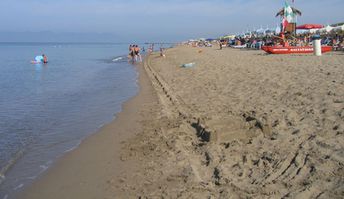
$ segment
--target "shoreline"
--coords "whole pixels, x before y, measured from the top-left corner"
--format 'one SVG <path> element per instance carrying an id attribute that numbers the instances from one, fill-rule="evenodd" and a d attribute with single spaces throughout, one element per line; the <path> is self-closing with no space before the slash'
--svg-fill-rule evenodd
<path id="1" fill-rule="evenodd" d="M 156 101 L 154 96 L 150 81 L 143 67 L 143 63 L 135 66 L 138 73 L 138 93 L 133 97 L 124 103 L 121 110 L 116 116 L 112 122 L 103 126 L 95 133 L 84 139 L 78 147 L 62 156 L 41 176 L 30 185 L 16 195 L 19 198 L 36 198 L 34 199 L 45 198 L 112 198 L 114 194 L 111 187 L 116 183 L 113 179 L 123 171 L 136 165 L 132 162 L 125 162 L 121 161 L 121 143 L 140 132 L 140 125 L 139 121 L 145 117 L 140 112 L 144 109 L 146 105 Z"/>
<path id="2" fill-rule="evenodd" d="M 145 59 L 143 66 L 139 66 L 139 94 L 126 104 L 118 119 L 84 142 L 67 156 L 38 183 L 31 190 L 31 198 L 50 198 L 236 198 L 288 198 L 340 198 L 343 193 L 343 170 L 344 128 L 343 124 L 344 110 L 343 70 L 344 58 L 341 53 L 330 53 L 320 57 L 308 55 L 303 56 L 285 55 L 281 56 L 267 55 L 261 51 L 207 48 L 200 49 L 187 46 L 179 46 L 165 51 L 166 57 L 162 57 L 157 53 L 153 53 Z M 115 135 L 112 130 L 120 128 L 131 134 L 123 137 Z M 195 63 L 193 67 L 185 68 L 180 65 L 191 62 Z M 101 154 L 101 157 L 87 157 L 86 154 Z M 107 138 L 121 137 L 116 142 Z M 91 147 L 95 148 L 95 153 L 88 153 Z M 88 162 L 93 162 L 91 166 L 83 166 Z M 125 119 L 131 119 L 128 124 L 124 124 Z M 105 140 L 106 144 L 99 146 Z"/>

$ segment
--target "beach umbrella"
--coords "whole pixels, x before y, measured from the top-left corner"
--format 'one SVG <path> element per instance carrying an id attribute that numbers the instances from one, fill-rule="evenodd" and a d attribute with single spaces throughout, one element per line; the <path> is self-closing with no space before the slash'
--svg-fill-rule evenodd
<path id="1" fill-rule="evenodd" d="M 328 25 L 325 27 L 326 32 L 332 32 L 330 31 L 334 28 Z"/>
<path id="2" fill-rule="evenodd" d="M 295 28 L 297 29 L 317 29 L 325 27 L 324 26 L 320 24 L 302 24 L 304 25 L 300 25 Z"/>
<path id="3" fill-rule="evenodd" d="M 265 33 L 265 29 L 263 29 L 262 27 L 258 29 L 254 32 L 264 34 Z"/>
<path id="4" fill-rule="evenodd" d="M 317 30 L 319 31 L 317 32 L 321 33 L 332 32 L 330 31 L 334 29 L 334 28 L 328 25 L 328 26 L 325 27 Z"/>
<path id="5" fill-rule="evenodd" d="M 311 34 L 318 32 L 316 31 L 320 29 L 310 29 L 310 31 L 309 29 L 310 33 L 313 33 Z"/>
<path id="6" fill-rule="evenodd" d="M 336 32 L 337 31 L 344 31 L 344 25 L 342 25 L 340 26 L 335 27 L 331 30 L 334 31 Z"/>
<path id="7" fill-rule="evenodd" d="M 265 34 L 269 34 L 274 33 L 274 31 L 270 29 L 269 29 L 265 31 Z"/>

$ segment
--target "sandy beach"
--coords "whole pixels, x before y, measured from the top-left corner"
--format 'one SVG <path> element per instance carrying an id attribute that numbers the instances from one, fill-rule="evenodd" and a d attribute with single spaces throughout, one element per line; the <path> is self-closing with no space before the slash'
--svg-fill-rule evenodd
<path id="1" fill-rule="evenodd" d="M 145 67 L 159 97 L 160 108 L 155 117 L 142 122 L 143 132 L 126 143 L 122 155 L 122 160 L 140 160 L 142 168 L 137 172 L 123 173 L 121 179 L 124 186 L 120 189 L 132 197 L 151 198 L 342 198 L 344 194 L 343 148 L 344 144 L 343 134 L 344 128 L 344 55 L 340 53 L 329 53 L 319 57 L 311 55 L 266 55 L 263 51 L 250 50 L 203 48 L 201 53 L 198 48 L 183 46 L 166 51 L 166 59 L 155 53 L 146 62 Z M 183 69 L 182 64 L 195 62 L 193 67 Z"/>
<path id="2" fill-rule="evenodd" d="M 139 94 L 124 105 L 123 110 L 114 121 L 86 140 L 75 150 L 63 157 L 47 173 L 21 194 L 19 198 L 210 198 L 343 198 L 344 191 L 344 53 L 329 53 L 319 57 L 311 55 L 267 55 L 262 51 L 225 48 L 221 50 L 214 48 L 195 48 L 188 46 L 178 46 L 166 51 L 166 58 L 160 57 L 159 53 L 154 53 L 147 58 L 142 66 L 138 66 L 140 90 Z M 193 67 L 185 68 L 180 65 L 195 62 Z"/>

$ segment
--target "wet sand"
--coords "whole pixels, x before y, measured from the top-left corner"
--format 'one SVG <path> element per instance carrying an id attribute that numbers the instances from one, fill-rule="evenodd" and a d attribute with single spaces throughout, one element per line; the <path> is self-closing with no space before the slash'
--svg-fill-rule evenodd
<path id="1" fill-rule="evenodd" d="M 116 120 L 83 142 L 81 146 L 64 157 L 38 181 L 23 194 L 21 198 L 343 198 L 344 191 L 344 53 L 329 53 L 319 57 L 308 55 L 267 55 L 261 51 L 249 50 L 205 48 L 201 51 L 197 48 L 186 46 L 180 46 L 166 51 L 166 58 L 160 57 L 158 53 L 154 53 L 145 60 L 144 69 L 139 67 L 141 89 L 139 95 L 126 104 Z M 181 64 L 194 62 L 195 66 L 188 68 L 181 68 Z"/>
<path id="2" fill-rule="evenodd" d="M 155 102 L 157 98 L 152 89 L 151 83 L 143 69 L 142 66 L 137 66 L 139 73 L 139 84 L 140 90 L 137 96 L 127 102 L 123 105 L 122 110 L 116 117 L 114 121 L 100 129 L 97 133 L 84 140 L 78 148 L 72 151 L 61 158 L 41 177 L 21 193 L 19 194 L 18 198 L 46 199 L 61 198 L 67 199 L 84 198 L 117 198 L 113 190 L 113 185 L 119 181 L 115 178 L 124 170 L 128 170 L 138 164 L 136 160 L 128 161 L 120 161 L 121 142 L 135 135 L 140 132 L 141 126 L 140 121 L 146 117 L 141 113 L 149 111 L 149 104 Z"/>

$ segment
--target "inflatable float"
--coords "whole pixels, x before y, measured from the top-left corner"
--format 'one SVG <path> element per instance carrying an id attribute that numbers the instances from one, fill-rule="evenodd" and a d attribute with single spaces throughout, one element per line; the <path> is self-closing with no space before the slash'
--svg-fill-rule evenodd
<path id="1" fill-rule="evenodd" d="M 31 61 L 32 64 L 36 64 L 47 63 L 47 61 L 44 61 L 44 59 L 43 55 L 39 55 L 34 58 L 36 59 Z"/>

